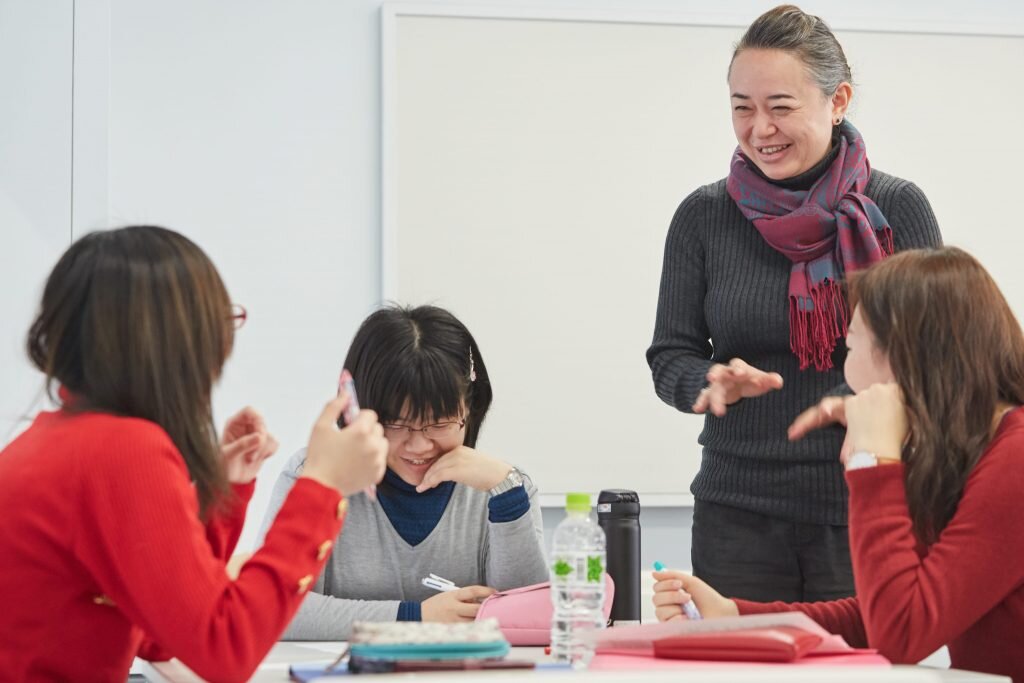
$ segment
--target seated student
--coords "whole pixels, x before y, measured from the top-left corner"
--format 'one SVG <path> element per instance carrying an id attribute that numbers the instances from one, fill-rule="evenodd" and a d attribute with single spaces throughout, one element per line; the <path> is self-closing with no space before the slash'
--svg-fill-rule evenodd
<path id="1" fill-rule="evenodd" d="M 0 649 L 0 679 L 16 681 L 124 681 L 146 635 L 142 656 L 178 659 L 207 680 L 246 681 L 283 631 L 324 562 L 316 549 L 340 531 L 347 496 L 380 479 L 385 467 L 386 441 L 372 411 L 363 412 L 350 427 L 338 431 L 335 421 L 348 402 L 346 395 L 329 402 L 312 429 L 303 476 L 292 490 L 263 546 L 231 581 L 224 565 L 239 536 L 259 465 L 277 448 L 257 412 L 247 408 L 229 420 L 219 444 L 212 421 L 211 390 L 230 352 L 244 310 L 234 308 L 215 267 L 196 245 L 178 233 L 156 227 L 131 227 L 83 236 L 64 253 L 47 280 L 40 309 L 28 335 L 28 354 L 51 388 L 57 383 L 60 410 L 39 413 L 29 428 L 0 452 L 0 600 L 5 614 Z"/>
<path id="2" fill-rule="evenodd" d="M 322 574 L 286 632 L 285 639 L 345 639 L 354 621 L 416 620 L 446 622 L 473 620 L 482 599 L 495 591 L 543 582 L 549 578 L 543 547 L 543 527 L 535 488 L 528 477 L 511 465 L 474 448 L 492 399 L 492 388 L 480 350 L 466 327 L 448 311 L 430 305 L 413 308 L 388 307 L 371 314 L 356 332 L 344 365 L 352 373 L 359 402 L 378 411 L 389 446 L 386 473 L 376 503 L 361 493 L 352 497 L 344 535 L 339 539 Z M 294 454 L 277 481 L 264 525 L 269 524 L 297 477 L 304 473 L 305 450 Z M 420 582 L 432 573 L 452 581 L 460 590 L 439 593 Z"/>
<path id="3" fill-rule="evenodd" d="M 801 610 L 854 646 L 876 648 L 893 662 L 914 663 L 947 644 L 953 667 L 1012 676 L 1017 683 L 1024 683 L 1024 560 L 1024 391 L 1024 334 L 991 277 L 976 260 L 956 247 L 899 253 L 853 277 L 850 287 L 853 315 L 847 341 L 846 379 L 855 396 L 827 398 L 800 416 L 790 429 L 791 439 L 836 421 L 848 426 L 842 455 L 850 494 L 850 536 L 857 597 L 827 602 L 762 603 L 726 599 L 698 578 L 676 571 L 657 572 L 654 602 L 659 620 L 681 618 L 680 604 L 692 598 L 705 617 Z"/>

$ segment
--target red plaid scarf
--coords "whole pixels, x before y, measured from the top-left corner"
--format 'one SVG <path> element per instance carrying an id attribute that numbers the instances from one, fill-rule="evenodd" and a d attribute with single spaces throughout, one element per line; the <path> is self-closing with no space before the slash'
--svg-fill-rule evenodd
<path id="1" fill-rule="evenodd" d="M 745 217 L 750 220 L 768 244 L 792 261 L 789 288 L 790 316 L 790 347 L 799 360 L 801 369 L 813 366 L 820 371 L 830 369 L 836 340 L 846 336 L 849 313 L 841 286 L 844 273 L 862 269 L 893 253 L 892 233 L 888 222 L 875 203 L 863 193 L 871 176 L 863 138 L 848 121 L 841 126 L 838 154 L 825 173 L 807 190 L 787 190 L 771 183 L 752 169 L 753 163 L 737 149 L 733 156 L 726 188 Z"/>

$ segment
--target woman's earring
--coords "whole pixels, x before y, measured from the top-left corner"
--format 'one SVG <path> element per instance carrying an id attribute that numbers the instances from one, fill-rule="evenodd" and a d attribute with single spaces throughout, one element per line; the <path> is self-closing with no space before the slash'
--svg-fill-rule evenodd
<path id="1" fill-rule="evenodd" d="M 843 120 L 843 118 L 841 117 L 837 117 L 834 122 L 837 126 L 841 124 Z"/>

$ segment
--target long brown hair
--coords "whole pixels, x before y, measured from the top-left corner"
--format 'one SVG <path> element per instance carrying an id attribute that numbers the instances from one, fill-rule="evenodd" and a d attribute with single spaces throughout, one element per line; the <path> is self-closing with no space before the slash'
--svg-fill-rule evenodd
<path id="1" fill-rule="evenodd" d="M 212 262 L 197 245 L 176 232 L 155 226 L 135 226 L 91 233 L 77 240 L 61 257 L 46 282 L 40 309 L 27 338 L 28 353 L 34 365 L 45 374 L 51 396 L 56 381 L 74 397 L 65 409 L 99 411 L 147 419 L 163 427 L 181 453 L 196 487 L 202 515 L 228 491 L 212 417 L 211 390 L 233 345 L 230 298 Z"/>
<path id="2" fill-rule="evenodd" d="M 911 433 L 904 455 L 906 495 L 915 534 L 925 545 L 934 542 L 955 513 L 968 477 L 992 437 L 993 418 L 1000 403 L 1024 404 L 1024 337 L 1020 325 L 992 278 L 975 258 L 952 246 L 938 249 L 904 251 L 850 277 L 850 308 L 857 307 L 889 364 L 905 398 Z"/>

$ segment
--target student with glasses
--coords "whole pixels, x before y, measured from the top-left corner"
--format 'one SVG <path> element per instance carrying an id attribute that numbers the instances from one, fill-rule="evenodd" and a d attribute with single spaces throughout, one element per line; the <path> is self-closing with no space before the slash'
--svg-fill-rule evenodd
<path id="1" fill-rule="evenodd" d="M 389 307 L 371 314 L 357 331 L 344 363 L 352 374 L 361 405 L 378 412 L 388 444 L 387 469 L 375 501 L 364 494 L 352 495 L 344 533 L 335 541 L 327 565 L 283 637 L 296 640 L 345 639 L 355 621 L 417 620 L 441 622 L 469 621 L 475 618 L 481 600 L 494 592 L 545 581 L 549 577 L 543 549 L 543 529 L 536 489 L 528 477 L 513 465 L 476 449 L 476 441 L 493 396 L 488 373 L 477 344 L 465 326 L 448 311 L 430 305 L 412 308 Z M 263 527 L 268 529 L 282 502 L 304 469 L 305 449 L 292 456 L 277 482 Z M 433 573 L 451 581 L 459 589 L 439 592 L 421 583 Z"/>

